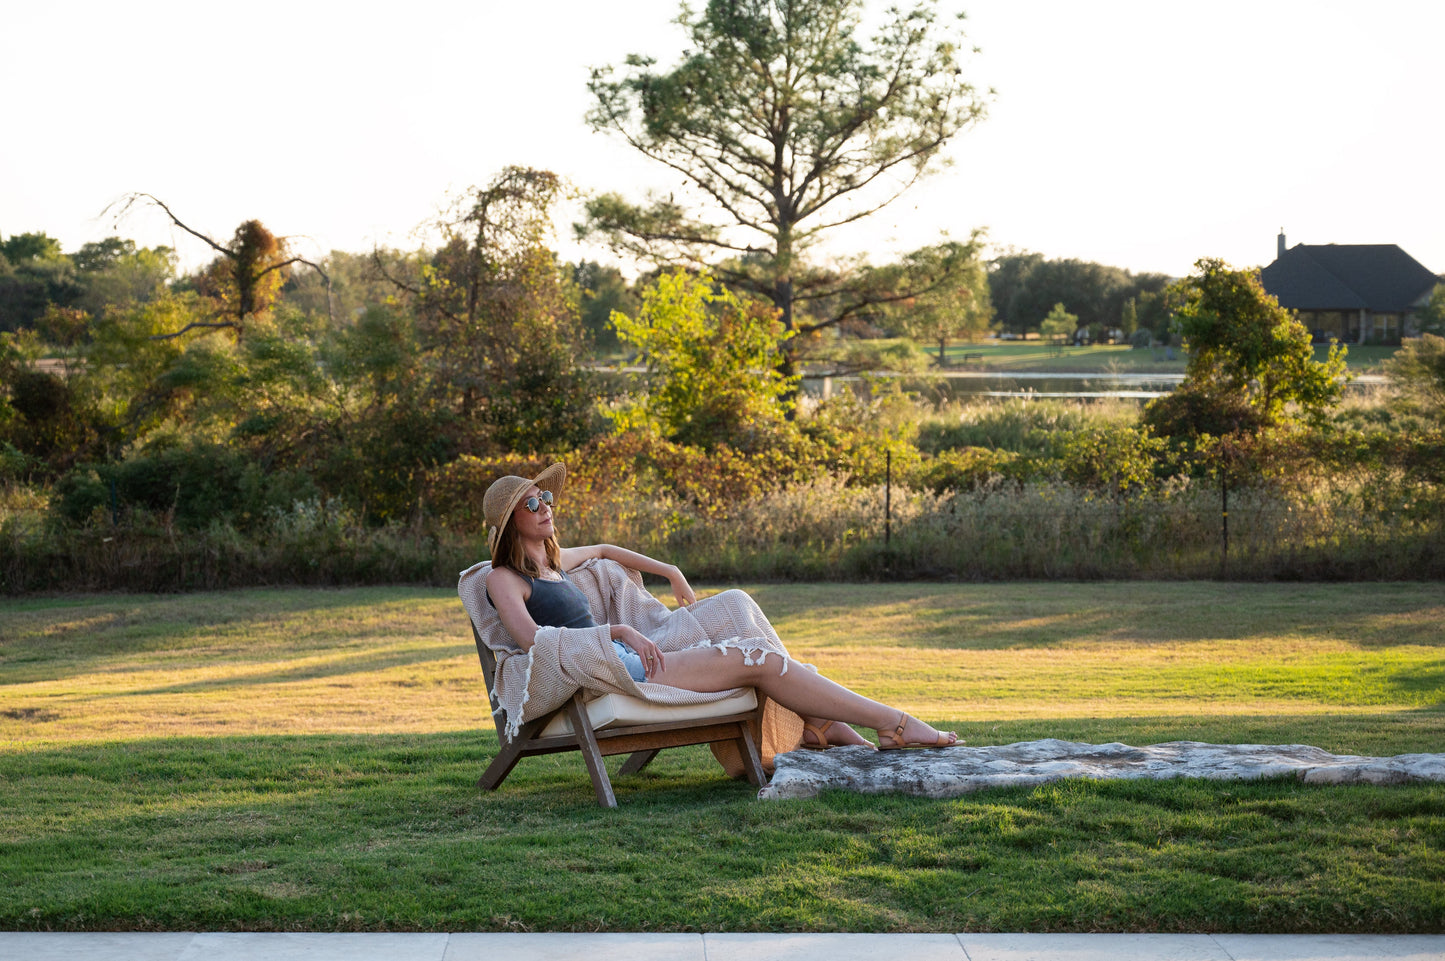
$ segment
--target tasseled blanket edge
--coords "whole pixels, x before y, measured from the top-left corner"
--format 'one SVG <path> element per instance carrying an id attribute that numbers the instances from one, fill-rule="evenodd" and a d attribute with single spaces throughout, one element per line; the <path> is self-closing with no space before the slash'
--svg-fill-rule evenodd
<path id="1" fill-rule="evenodd" d="M 764 664 L 768 653 L 779 654 L 782 664 L 779 677 L 787 673 L 791 659 L 788 654 L 774 650 L 767 644 L 752 643 L 750 639 L 735 636 L 714 641 L 707 640 L 697 643 L 696 648 L 713 648 L 724 654 L 729 648 L 741 651 L 743 655 L 743 663 L 748 666 Z"/>
<path id="2" fill-rule="evenodd" d="M 505 721 L 503 734 L 507 742 L 511 742 L 519 735 L 526 704 L 530 699 L 530 686 L 535 646 L 525 652 L 526 662 L 524 672 L 522 697 L 514 712 L 507 711 L 497 692 L 501 677 L 500 664 L 497 670 L 491 694 L 492 698 L 498 705 L 493 714 L 503 713 Z"/>

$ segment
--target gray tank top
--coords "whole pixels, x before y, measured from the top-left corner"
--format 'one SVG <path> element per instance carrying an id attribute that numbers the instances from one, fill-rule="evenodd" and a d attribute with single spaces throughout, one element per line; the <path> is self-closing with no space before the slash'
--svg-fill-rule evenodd
<path id="1" fill-rule="evenodd" d="M 556 581 L 533 578 L 522 575 L 531 584 L 531 593 L 525 604 L 527 611 L 538 626 L 550 626 L 566 628 L 583 628 L 597 626 L 585 597 L 563 572 L 561 580 Z M 488 591 L 489 604 L 491 599 Z"/>

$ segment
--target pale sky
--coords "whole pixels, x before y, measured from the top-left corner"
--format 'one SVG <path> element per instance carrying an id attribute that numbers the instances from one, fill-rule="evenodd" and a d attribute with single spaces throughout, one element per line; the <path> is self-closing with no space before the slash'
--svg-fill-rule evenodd
<path id="1" fill-rule="evenodd" d="M 454 190 L 485 183 L 507 163 L 551 169 L 586 191 L 676 190 L 678 177 L 585 127 L 587 69 L 639 51 L 669 65 L 682 46 L 675 0 L 517 2 L 433 0 L 388 4 L 300 0 L 284 5 L 221 4 L 204 0 L 52 3 L 5 0 L 0 25 L 0 83 L 7 92 L 0 164 L 0 235 L 44 230 L 69 249 L 115 234 L 178 248 L 187 267 L 205 262 L 209 253 L 153 210 L 133 213 L 118 225 L 100 212 L 129 191 L 155 193 L 189 224 L 223 240 L 244 220 L 257 217 L 306 256 L 421 244 L 415 231 Z M 965 72 L 979 88 L 998 90 L 987 120 L 961 134 L 947 150 L 954 163 L 887 209 L 836 237 L 830 250 L 885 261 L 896 253 L 984 227 L 992 243 L 1180 277 L 1202 256 L 1250 267 L 1272 261 L 1280 227 L 1293 243 L 1397 243 L 1434 272 L 1445 272 L 1445 193 L 1442 189 L 1445 5 L 1437 0 L 1195 0 L 965 0 L 971 40 L 981 48 Z M 557 247 L 566 259 L 607 259 L 604 250 L 578 247 L 563 228 Z"/>

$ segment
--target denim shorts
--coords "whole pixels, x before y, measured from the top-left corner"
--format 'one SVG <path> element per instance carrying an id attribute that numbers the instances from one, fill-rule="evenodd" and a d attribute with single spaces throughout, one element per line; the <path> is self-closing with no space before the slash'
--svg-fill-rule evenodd
<path id="1" fill-rule="evenodd" d="M 646 674 L 640 656 L 620 641 L 613 640 L 614 648 L 631 678 L 638 683 L 646 680 Z"/>

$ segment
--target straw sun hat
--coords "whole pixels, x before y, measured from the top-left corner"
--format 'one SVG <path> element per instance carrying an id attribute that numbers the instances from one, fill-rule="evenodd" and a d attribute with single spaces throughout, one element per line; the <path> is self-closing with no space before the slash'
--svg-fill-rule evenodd
<path id="1" fill-rule="evenodd" d="M 501 535 L 517 506 L 526 496 L 528 490 L 535 485 L 540 489 L 552 491 L 555 499 L 560 499 L 565 480 L 565 464 L 557 463 L 549 466 L 532 479 L 511 475 L 505 476 L 493 482 L 486 491 L 483 503 L 484 519 L 488 529 L 488 547 L 494 558 Z"/>

